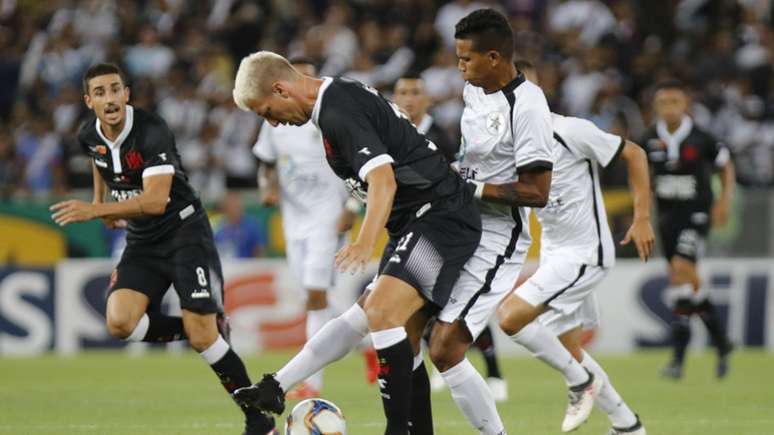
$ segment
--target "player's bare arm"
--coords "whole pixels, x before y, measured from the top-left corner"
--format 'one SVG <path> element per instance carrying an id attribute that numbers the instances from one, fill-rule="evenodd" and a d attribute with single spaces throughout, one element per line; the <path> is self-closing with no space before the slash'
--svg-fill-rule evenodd
<path id="1" fill-rule="evenodd" d="M 345 272 L 349 269 L 353 274 L 362 271 L 370 258 L 377 240 L 389 217 L 397 187 L 394 172 L 391 165 L 383 164 L 368 172 L 366 179 L 368 185 L 366 215 L 356 240 L 343 248 L 336 254 L 336 265 L 340 271 Z"/>
<path id="2" fill-rule="evenodd" d="M 626 162 L 627 166 L 630 190 L 633 196 L 634 202 L 633 222 L 621 243 L 622 246 L 634 241 L 639 256 L 642 261 L 647 261 L 652 254 L 655 238 L 653 229 L 650 220 L 651 198 L 649 171 L 647 157 L 644 151 L 639 145 L 627 140 L 621 153 L 621 158 Z"/>
<path id="3" fill-rule="evenodd" d="M 502 184 L 496 184 L 482 183 L 481 188 L 477 183 L 477 191 L 481 190 L 480 198 L 485 201 L 503 204 L 515 207 L 519 206 L 536 207 L 544 207 L 548 200 L 551 183 L 551 178 L 552 170 L 544 168 L 537 168 L 530 170 L 519 173 L 519 180 L 515 182 Z"/>
<path id="4" fill-rule="evenodd" d="M 726 224 L 728 220 L 730 205 L 735 185 L 735 169 L 732 161 L 730 159 L 720 168 L 719 173 L 721 181 L 721 190 L 720 195 L 713 206 L 712 213 L 712 222 L 714 226 L 722 226 Z"/>
<path id="5" fill-rule="evenodd" d="M 52 205 L 50 209 L 55 212 L 52 216 L 55 222 L 61 226 L 73 223 L 83 222 L 97 218 L 108 219 L 127 219 L 152 215 L 160 215 L 165 212 L 169 196 L 173 175 L 155 175 L 143 178 L 143 193 L 125 201 L 105 203 L 90 203 L 78 200 L 68 200 Z"/>

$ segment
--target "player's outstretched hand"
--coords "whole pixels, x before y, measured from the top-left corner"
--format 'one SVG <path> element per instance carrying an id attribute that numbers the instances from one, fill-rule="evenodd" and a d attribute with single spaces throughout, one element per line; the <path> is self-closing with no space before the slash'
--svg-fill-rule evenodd
<path id="1" fill-rule="evenodd" d="M 71 223 L 84 222 L 95 218 L 95 216 L 93 204 L 78 200 L 67 200 L 55 204 L 50 207 L 50 211 L 53 211 L 52 218 L 58 225 L 63 226 Z"/>
<path id="2" fill-rule="evenodd" d="M 373 250 L 373 246 L 367 246 L 357 241 L 346 245 L 337 253 L 335 261 L 336 266 L 340 272 L 345 272 L 350 271 L 353 275 L 364 271 Z"/>
<path id="3" fill-rule="evenodd" d="M 655 240 L 654 232 L 649 219 L 644 219 L 640 220 L 635 220 L 627 232 L 624 239 L 619 243 L 622 245 L 627 245 L 632 241 L 634 242 L 639 256 L 641 260 L 647 262 L 652 253 Z"/>

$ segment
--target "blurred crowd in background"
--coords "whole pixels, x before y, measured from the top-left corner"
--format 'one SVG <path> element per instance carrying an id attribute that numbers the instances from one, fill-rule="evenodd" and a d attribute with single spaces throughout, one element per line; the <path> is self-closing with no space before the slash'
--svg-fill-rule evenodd
<path id="1" fill-rule="evenodd" d="M 771 1 L 763 0 L 549 0 L 452 1 L 428 0 L 143 0 L 0 0 L 0 198 L 52 198 L 73 189 L 91 188 L 91 165 L 75 141 L 75 131 L 88 112 L 83 103 L 81 76 L 92 62 L 117 62 L 130 76 L 131 104 L 159 113 L 173 129 L 186 170 L 205 201 L 219 203 L 229 189 L 256 188 L 256 162 L 251 150 L 263 120 L 238 109 L 231 99 L 232 80 L 241 57 L 258 50 L 273 50 L 289 57 L 306 56 L 318 62 L 321 75 L 346 75 L 375 86 L 389 96 L 393 83 L 404 74 L 420 74 L 433 101 L 432 116 L 457 138 L 463 83 L 456 67 L 453 32 L 456 21 L 480 7 L 496 7 L 508 14 L 516 34 L 517 58 L 525 58 L 538 65 L 541 84 L 554 112 L 589 118 L 601 128 L 637 140 L 652 121 L 650 98 L 655 82 L 676 77 L 690 84 L 694 99 L 692 113 L 697 122 L 725 140 L 734 153 L 739 183 L 752 188 L 774 186 L 774 39 Z M 626 183 L 614 170 L 607 177 L 608 186 Z"/>

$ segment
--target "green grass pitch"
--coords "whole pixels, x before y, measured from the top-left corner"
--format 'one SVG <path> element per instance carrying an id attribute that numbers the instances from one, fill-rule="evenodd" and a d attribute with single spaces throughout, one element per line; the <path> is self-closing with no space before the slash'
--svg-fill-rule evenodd
<path id="1" fill-rule="evenodd" d="M 87 352 L 74 357 L 0 358 L 0 434 L 241 434 L 241 415 L 222 390 L 214 375 L 192 351 L 177 355 L 153 352 L 143 357 L 129 357 L 124 352 Z M 640 413 L 650 435 L 774 435 L 774 357 L 767 353 L 747 351 L 734 354 L 731 374 L 725 381 L 718 381 L 713 377 L 714 357 L 711 353 L 690 354 L 685 379 L 676 383 L 660 379 L 656 371 L 668 358 L 665 352 L 645 352 L 623 357 L 599 358 L 616 386 L 636 412 Z M 509 384 L 510 400 L 498 406 L 509 434 L 558 434 L 565 403 L 565 388 L 557 374 L 533 359 L 522 357 L 501 360 Z M 362 358 L 355 354 L 333 365 L 326 371 L 324 396 L 339 405 L 346 415 L 349 435 L 381 434 L 384 427 L 381 405 L 376 388 L 365 384 Z M 447 391 L 432 394 L 436 435 L 474 434 L 454 405 Z M 291 353 L 273 353 L 245 359 L 251 375 L 256 378 L 263 372 L 276 370 Z M 595 410 L 589 421 L 574 433 L 604 435 L 608 427 L 606 416 Z M 479 356 L 471 353 L 471 361 L 480 362 Z"/>

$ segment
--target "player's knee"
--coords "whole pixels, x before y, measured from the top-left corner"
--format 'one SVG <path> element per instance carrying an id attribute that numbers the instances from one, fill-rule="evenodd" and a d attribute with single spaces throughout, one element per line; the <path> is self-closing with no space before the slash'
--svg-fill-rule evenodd
<path id="1" fill-rule="evenodd" d="M 509 336 L 516 334 L 526 325 L 520 318 L 518 310 L 512 310 L 502 304 L 497 311 L 498 322 L 501 329 Z"/>
<path id="2" fill-rule="evenodd" d="M 109 334 L 113 337 L 120 339 L 127 339 L 133 332 L 137 325 L 137 320 L 132 318 L 128 313 L 107 313 L 106 323 Z"/>
<path id="3" fill-rule="evenodd" d="M 364 308 L 367 318 L 369 330 L 374 331 L 382 330 L 395 327 L 402 326 L 391 319 L 390 310 L 382 304 L 372 302 L 369 298 Z"/>
<path id="4" fill-rule="evenodd" d="M 461 362 L 465 357 L 465 353 L 468 346 L 460 343 L 443 343 L 437 342 L 437 344 L 431 343 L 429 351 L 430 358 L 434 365 L 440 372 L 444 372 L 452 368 Z"/>

